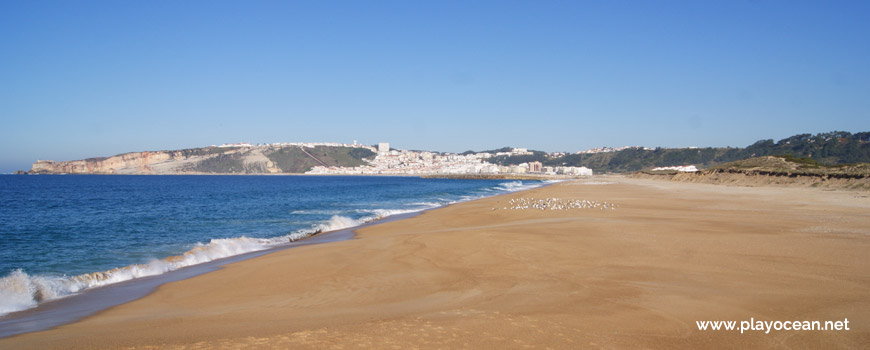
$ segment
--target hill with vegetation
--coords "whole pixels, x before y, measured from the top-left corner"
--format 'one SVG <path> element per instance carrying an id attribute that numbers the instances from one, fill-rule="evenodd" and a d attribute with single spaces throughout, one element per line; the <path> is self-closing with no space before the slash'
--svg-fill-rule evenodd
<path id="1" fill-rule="evenodd" d="M 68 173 L 73 174 L 252 174 L 303 173 L 316 166 L 335 167 L 356 167 L 375 157 L 374 147 L 331 144 L 281 144 L 260 146 L 246 146 L 208 147 L 168 151 L 133 152 L 113 156 L 61 162 L 37 161 L 27 173 L 46 174 Z M 825 133 L 796 135 L 775 142 L 771 139 L 758 141 L 744 148 L 721 147 L 695 148 L 651 148 L 634 147 L 597 153 L 553 154 L 532 150 L 524 154 L 504 155 L 488 158 L 489 162 L 500 165 L 514 165 L 536 161 L 546 166 L 562 166 L 587 167 L 598 173 L 630 173 L 660 167 L 694 165 L 700 169 L 712 169 L 719 165 L 756 157 L 771 156 L 788 156 L 795 160 L 812 161 L 820 167 L 865 162 L 870 162 L 870 132 L 853 133 L 837 131 Z M 483 152 L 504 154 L 512 151 L 511 146 Z M 468 151 L 461 154 L 480 153 Z"/>
<path id="2" fill-rule="evenodd" d="M 762 156 L 721 164 L 702 171 L 691 173 L 672 171 L 644 171 L 636 173 L 633 177 L 666 179 L 676 181 L 748 186 L 767 186 L 771 185 L 819 187 L 855 190 L 870 190 L 870 163 L 857 163 L 830 165 L 822 164 L 810 158 L 797 158 L 790 156 Z"/>
<path id="3" fill-rule="evenodd" d="M 647 149 L 638 147 L 612 152 L 570 154 L 559 157 L 552 157 L 544 152 L 534 151 L 529 155 L 519 155 L 494 157 L 489 161 L 501 165 L 513 165 L 533 161 L 539 161 L 545 166 L 582 166 L 592 169 L 597 173 L 614 172 L 619 173 L 640 171 L 657 167 L 686 165 L 691 164 L 701 168 L 710 168 L 720 164 L 756 157 L 774 155 L 787 155 L 797 158 L 808 158 L 822 165 L 830 165 L 863 162 L 870 162 L 870 132 L 851 133 L 839 131 L 825 133 L 796 135 L 776 142 L 771 139 L 759 141 L 744 148 L 725 147 L 721 148 L 663 148 Z"/>
<path id="4" fill-rule="evenodd" d="M 305 149 L 297 147 L 285 147 L 266 154 L 266 155 L 283 173 L 303 173 L 315 166 L 331 166 L 354 167 L 366 164 L 362 159 L 372 159 L 377 154 L 370 150 L 365 148 L 334 147 L 316 146 L 317 147 Z"/>

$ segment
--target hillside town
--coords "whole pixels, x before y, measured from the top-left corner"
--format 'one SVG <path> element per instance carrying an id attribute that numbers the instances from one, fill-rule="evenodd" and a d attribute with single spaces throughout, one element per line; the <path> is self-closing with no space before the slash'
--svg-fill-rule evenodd
<path id="1" fill-rule="evenodd" d="M 532 154 L 526 148 L 514 148 L 509 152 L 457 154 L 391 149 L 389 143 L 379 143 L 376 149 L 372 148 L 377 154 L 373 160 L 368 160 L 368 165 L 353 167 L 335 167 L 317 166 L 305 173 L 313 175 L 411 175 L 444 174 L 454 175 L 467 174 L 528 174 L 582 176 L 593 176 L 592 170 L 588 168 L 567 166 L 557 167 L 543 166 L 541 162 L 536 161 L 509 166 L 502 166 L 489 162 L 488 159 L 499 156 L 511 156 Z"/>

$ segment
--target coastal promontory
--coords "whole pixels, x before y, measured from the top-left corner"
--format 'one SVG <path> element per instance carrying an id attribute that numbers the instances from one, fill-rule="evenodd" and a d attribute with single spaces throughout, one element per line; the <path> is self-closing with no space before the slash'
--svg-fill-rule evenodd
<path id="1" fill-rule="evenodd" d="M 32 167 L 28 174 L 264 174 L 303 173 L 315 166 L 346 166 L 351 167 L 364 164 L 363 159 L 374 157 L 375 153 L 369 146 L 335 144 L 283 144 L 260 146 L 242 144 L 215 146 L 178 150 L 133 152 L 111 156 L 69 161 L 38 160 Z"/>

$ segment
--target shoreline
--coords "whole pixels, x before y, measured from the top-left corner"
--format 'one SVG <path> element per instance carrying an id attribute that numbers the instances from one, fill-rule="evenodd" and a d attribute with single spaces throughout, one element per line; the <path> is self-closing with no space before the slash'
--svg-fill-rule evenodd
<path id="1" fill-rule="evenodd" d="M 509 192 L 478 198 L 410 212 L 391 215 L 337 230 L 324 232 L 315 232 L 303 238 L 266 249 L 247 252 L 184 267 L 155 275 L 140 277 L 106 285 L 89 288 L 77 293 L 41 303 L 31 308 L 0 315 L 0 339 L 50 329 L 77 321 L 99 313 L 107 309 L 143 298 L 164 284 L 183 280 L 220 270 L 226 265 L 297 247 L 336 242 L 354 239 L 358 229 L 410 218 L 429 211 L 460 203 L 529 190 Z M 542 183 L 532 189 L 548 186 L 553 183 Z M 74 175 L 104 175 L 102 174 L 70 174 Z"/>
<path id="2" fill-rule="evenodd" d="M 413 177 L 427 179 L 452 179 L 475 180 L 525 180 L 536 181 L 559 180 L 579 180 L 595 176 L 588 176 L 550 175 L 542 174 L 468 174 L 442 174 L 438 173 L 426 174 L 317 174 L 295 173 L 185 173 L 145 174 L 91 173 L 28 173 L 24 174 L 0 174 L 0 175 L 29 176 L 115 176 L 279 176 L 344 177 Z"/>
<path id="3" fill-rule="evenodd" d="M 302 246 L 330 243 L 354 239 L 356 230 L 365 227 L 413 217 L 429 209 L 420 211 L 393 215 L 351 227 L 332 231 L 317 233 L 301 239 L 267 249 L 243 253 L 184 267 L 161 274 L 136 278 L 112 284 L 91 288 L 75 294 L 42 303 L 32 308 L 13 312 L 0 317 L 0 339 L 30 333 L 46 330 L 72 323 L 99 313 L 107 309 L 146 297 L 162 285 L 195 277 L 222 269 L 227 265 Z"/>
<path id="4" fill-rule="evenodd" d="M 492 348 L 496 347 L 577 348 L 642 348 L 820 347 L 859 348 L 870 340 L 870 304 L 865 301 L 870 288 L 870 262 L 865 253 L 870 247 L 870 201 L 854 193 L 795 188 L 741 188 L 613 177 L 567 182 L 430 209 L 414 217 L 356 229 L 357 238 L 326 245 L 310 245 L 229 264 L 220 270 L 161 286 L 148 296 L 52 330 L 0 339 L 0 347 L 41 349 L 114 348 L 312 348 Z M 747 320 L 751 317 L 766 320 L 850 320 L 853 328 L 847 332 L 702 332 L 693 325 L 696 320 Z M 616 203 L 617 209 L 507 210 L 510 201 L 550 198 Z"/>

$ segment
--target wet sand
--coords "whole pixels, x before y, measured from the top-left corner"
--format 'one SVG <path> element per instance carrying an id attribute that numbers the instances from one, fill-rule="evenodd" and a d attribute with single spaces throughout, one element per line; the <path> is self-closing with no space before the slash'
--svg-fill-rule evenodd
<path id="1" fill-rule="evenodd" d="M 746 188 L 622 178 L 596 178 L 592 183 L 566 182 L 548 187 L 449 206 L 408 219 L 362 228 L 354 240 L 295 248 L 228 265 L 222 270 L 161 286 L 150 295 L 77 322 L 49 330 L 0 339 L 0 349 L 70 349 L 345 348 L 537 348 L 867 348 L 870 340 L 870 200 L 865 193 L 798 188 Z M 695 320 L 750 320 L 850 320 L 850 331 L 752 331 L 698 331 Z M 542 198 L 616 203 L 616 209 L 502 210 L 512 198 Z"/>

